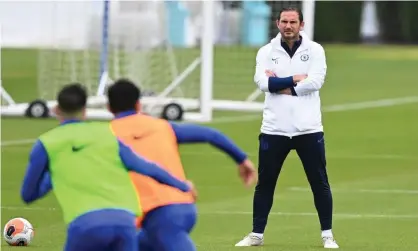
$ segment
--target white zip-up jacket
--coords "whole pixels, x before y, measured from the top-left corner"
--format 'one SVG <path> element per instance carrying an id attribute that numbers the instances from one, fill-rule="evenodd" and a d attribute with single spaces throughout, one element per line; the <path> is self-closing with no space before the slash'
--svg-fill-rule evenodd
<path id="1" fill-rule="evenodd" d="M 300 46 L 291 59 L 289 55 L 281 45 L 281 36 L 279 32 L 276 38 L 272 39 L 270 43 L 260 48 L 257 54 L 256 61 L 256 69 L 254 77 L 254 81 L 260 90 L 265 92 L 265 96 L 263 118 L 261 129 L 262 133 L 274 135 L 293 136 L 323 131 L 321 108 L 321 102 L 319 92 L 325 81 L 327 67 L 325 53 L 323 47 L 319 44 L 311 40 L 301 32 L 302 41 Z M 282 78 L 296 75 L 307 74 L 307 78 L 297 84 L 294 89 L 297 96 L 284 94 L 270 93 L 268 85 L 269 78 L 266 75 L 265 70 L 270 70 L 274 72 L 277 77 Z"/>

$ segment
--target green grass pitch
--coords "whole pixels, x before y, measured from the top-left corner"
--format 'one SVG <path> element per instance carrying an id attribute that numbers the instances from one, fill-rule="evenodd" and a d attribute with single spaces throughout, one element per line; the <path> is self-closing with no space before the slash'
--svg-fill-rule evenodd
<path id="1" fill-rule="evenodd" d="M 418 132 L 418 103 L 405 104 L 346 111 L 324 112 L 323 117 L 326 138 L 328 170 L 334 197 L 334 233 L 342 251 L 415 251 L 418 246 Z M 251 230 L 251 218 L 253 189 L 245 189 L 238 179 L 234 163 L 222 153 L 207 145 L 181 146 L 181 153 L 188 177 L 196 183 L 200 193 L 198 205 L 200 214 L 192 237 L 200 251 L 221 251 L 238 250 L 233 245 Z M 418 96 L 417 72 L 418 68 L 418 47 L 359 46 L 326 45 L 328 72 L 327 80 L 321 92 L 324 107 L 365 101 Z M 11 141 L 36 138 L 39 134 L 56 125 L 55 120 L 35 120 L 2 118 L 1 177 L 1 219 L 2 227 L 11 217 L 24 217 L 33 223 L 36 233 L 34 241 L 29 250 L 52 251 L 61 250 L 65 240 L 65 227 L 53 193 L 29 207 L 20 200 L 20 188 L 31 144 L 3 145 Z M 274 203 L 265 235 L 265 246 L 253 249 L 266 251 L 281 250 L 293 251 L 322 250 L 320 239 L 319 223 L 315 213 L 312 196 L 300 162 L 293 151 L 286 161 L 277 186 Z M 216 48 L 215 65 L 215 98 L 238 98 L 249 94 L 254 88 L 252 77 L 256 49 L 233 48 Z M 5 88 L 19 101 L 28 101 L 36 98 L 36 52 L 31 50 L 11 50 L 5 49 L 2 54 L 2 77 Z M 259 132 L 261 114 L 252 120 L 210 124 L 235 140 L 257 164 L 257 137 Z M 215 113 L 215 119 L 221 116 L 248 114 L 230 113 Z M 2 250 L 16 250 L 11 248 L 2 240 Z"/>

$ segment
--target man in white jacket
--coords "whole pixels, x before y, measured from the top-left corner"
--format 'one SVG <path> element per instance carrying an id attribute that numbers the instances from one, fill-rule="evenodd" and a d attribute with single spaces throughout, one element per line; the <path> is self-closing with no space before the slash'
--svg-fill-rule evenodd
<path id="1" fill-rule="evenodd" d="M 254 80 L 257 85 L 265 94 L 265 101 L 261 131 L 259 138 L 259 167 L 258 176 L 259 180 L 255 190 L 253 204 L 253 231 L 235 246 L 256 246 L 263 245 L 264 241 L 263 235 L 272 205 L 276 184 L 283 164 L 289 152 L 295 149 L 301 161 L 314 196 L 314 203 L 318 214 L 322 232 L 321 233 L 324 248 L 339 248 L 331 232 L 333 203 L 331 191 L 327 175 L 323 127 L 321 119 L 321 104 L 319 92 L 325 80 L 327 67 L 324 49 L 321 45 L 311 40 L 301 31 L 304 25 L 302 12 L 295 8 L 285 8 L 280 12 L 276 22 L 280 32 L 270 43 L 260 48 L 256 58 L 256 69 Z"/>

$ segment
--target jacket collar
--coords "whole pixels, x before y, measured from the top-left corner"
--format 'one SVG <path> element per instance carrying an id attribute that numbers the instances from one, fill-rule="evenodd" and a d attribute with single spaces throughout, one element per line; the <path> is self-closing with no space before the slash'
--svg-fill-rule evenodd
<path id="1" fill-rule="evenodd" d="M 280 32 L 279 32 L 276 37 L 271 40 L 271 44 L 273 49 L 278 50 L 285 51 L 281 44 L 282 42 L 281 37 L 282 39 Z M 301 51 L 306 49 L 311 41 L 307 35 L 304 31 L 301 31 L 300 34 L 303 38 L 301 42 L 301 44 L 297 51 Z"/>

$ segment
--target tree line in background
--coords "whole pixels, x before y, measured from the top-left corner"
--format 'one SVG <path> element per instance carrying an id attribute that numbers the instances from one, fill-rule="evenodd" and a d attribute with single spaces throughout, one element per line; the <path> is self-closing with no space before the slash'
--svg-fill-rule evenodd
<path id="1" fill-rule="evenodd" d="M 314 39 L 319 42 L 353 43 L 357 42 L 361 42 L 362 39 L 360 31 L 363 6 L 363 1 L 316 1 L 315 6 L 315 12 Z M 380 30 L 379 41 L 386 43 L 418 43 L 418 23 L 415 18 L 418 17 L 418 2 L 414 1 L 376 1 L 377 16 Z M 267 3 L 272 6 L 273 20 L 276 20 L 277 14 L 281 8 L 289 5 L 289 2 L 273 1 Z M 274 22 L 271 22 L 270 32 L 270 36 L 273 37 L 277 34 L 277 28 Z M 292 5 L 301 8 L 301 2 L 296 0 Z"/>

